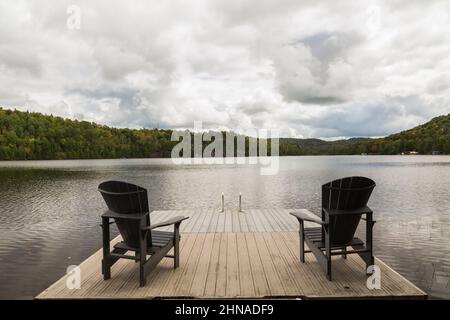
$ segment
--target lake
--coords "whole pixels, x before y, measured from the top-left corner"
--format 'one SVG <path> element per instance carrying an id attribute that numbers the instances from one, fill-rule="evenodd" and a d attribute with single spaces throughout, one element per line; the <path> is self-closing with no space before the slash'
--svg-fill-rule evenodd
<path id="1" fill-rule="evenodd" d="M 369 202 L 377 221 L 374 231 L 375 254 L 397 271 L 434 297 L 450 299 L 450 156 L 311 156 L 307 157 L 281 157 L 278 175 L 261 176 L 258 165 L 176 165 L 169 159 L 70 160 L 52 161 L 16 161 L 0 162 L 0 298 L 32 298 L 63 275 L 68 265 L 78 264 L 101 247 L 100 214 L 106 209 L 97 187 L 100 182 L 112 179 L 132 182 L 148 189 L 151 210 L 221 207 L 221 192 L 225 194 L 226 208 L 237 208 L 239 192 L 243 193 L 243 208 L 308 208 L 317 213 L 320 209 L 320 193 L 322 183 L 344 176 L 361 175 L 372 178 L 377 184 Z"/>

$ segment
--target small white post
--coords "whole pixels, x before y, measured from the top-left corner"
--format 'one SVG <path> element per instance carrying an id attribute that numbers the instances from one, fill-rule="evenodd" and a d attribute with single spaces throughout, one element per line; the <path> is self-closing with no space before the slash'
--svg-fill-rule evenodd
<path id="1" fill-rule="evenodd" d="M 222 212 L 223 214 L 224 210 L 224 193 L 222 192 L 221 196 L 222 204 L 220 212 Z"/>
<path id="2" fill-rule="evenodd" d="M 242 195 L 240 191 L 239 196 L 239 212 L 243 212 L 242 207 Z"/>

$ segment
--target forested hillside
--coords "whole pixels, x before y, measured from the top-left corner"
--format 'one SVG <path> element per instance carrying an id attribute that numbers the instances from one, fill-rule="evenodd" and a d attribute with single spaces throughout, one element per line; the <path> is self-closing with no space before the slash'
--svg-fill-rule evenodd
<path id="1" fill-rule="evenodd" d="M 168 130 L 146 129 L 136 130 L 111 128 L 84 121 L 71 120 L 41 114 L 0 109 L 0 160 L 27 159 L 72 159 L 117 158 L 166 157 L 170 156 L 170 151 L 175 143 L 170 141 L 172 131 Z"/>
<path id="2" fill-rule="evenodd" d="M 450 113 L 449 115 L 437 117 L 426 123 L 409 130 L 404 131 L 386 137 L 381 145 L 381 149 L 392 153 L 396 153 L 411 150 L 415 150 L 423 154 L 429 153 L 433 151 L 438 151 L 446 154 L 450 154 Z"/>
<path id="3" fill-rule="evenodd" d="M 172 130 L 150 129 L 124 129 L 112 128 L 85 121 L 71 120 L 44 114 L 4 109 L 0 108 L 0 160 L 51 159 L 78 159 L 170 157 L 171 150 L 177 142 L 170 141 Z M 409 130 L 378 139 L 356 138 L 329 142 L 317 139 L 294 139 L 288 138 L 280 139 L 280 155 L 362 154 L 397 154 L 414 150 L 426 155 L 434 151 L 438 151 L 443 154 L 450 154 L 450 115 L 437 117 L 425 124 Z"/>

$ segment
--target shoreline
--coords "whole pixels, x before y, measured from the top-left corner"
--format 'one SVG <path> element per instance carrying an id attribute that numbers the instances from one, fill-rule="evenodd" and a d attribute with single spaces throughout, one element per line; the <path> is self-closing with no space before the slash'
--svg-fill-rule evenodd
<path id="1" fill-rule="evenodd" d="M 319 155 L 284 155 L 276 156 L 281 158 L 304 157 L 406 157 L 410 158 L 425 157 L 445 157 L 450 156 L 450 154 L 440 154 L 436 155 L 430 154 L 417 154 L 411 155 L 403 154 L 369 154 L 365 155 L 353 154 L 323 154 Z M 56 162 L 61 161 L 90 161 L 97 160 L 95 161 L 106 160 L 169 160 L 173 158 L 167 157 L 150 157 L 148 158 L 85 158 L 63 159 L 30 159 L 8 160 L 0 160 L 0 163 L 21 162 L 46 161 L 52 161 Z M 265 158 L 269 158 L 272 156 L 268 156 L 252 157 L 247 156 L 245 157 L 218 157 L 216 158 L 226 159 L 233 158 L 231 159 Z M 185 159 L 210 159 L 216 157 L 191 157 Z"/>

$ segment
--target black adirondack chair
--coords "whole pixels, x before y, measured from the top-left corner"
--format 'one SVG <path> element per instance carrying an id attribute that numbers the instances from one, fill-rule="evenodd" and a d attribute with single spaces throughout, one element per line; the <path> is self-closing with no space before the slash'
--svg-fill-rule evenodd
<path id="1" fill-rule="evenodd" d="M 327 183 L 322 186 L 322 219 L 312 217 L 302 212 L 291 212 L 291 214 L 297 218 L 300 224 L 300 262 L 305 263 L 304 253 L 312 252 L 325 272 L 327 279 L 331 281 L 331 257 L 334 255 L 341 255 L 345 260 L 348 254 L 358 254 L 366 263 L 366 267 L 374 264 L 372 244 L 372 230 L 375 223 L 373 219 L 373 212 L 367 205 L 370 196 L 376 184 L 373 180 L 365 177 L 347 177 Z M 358 238 L 354 237 L 355 232 L 361 219 L 365 220 L 366 224 L 366 239 L 365 243 Z M 304 221 L 312 222 L 320 225 L 320 227 L 305 228 Z M 304 243 L 308 246 L 309 250 L 305 252 Z M 354 250 L 346 250 L 349 246 Z M 365 218 L 361 217 L 365 214 Z"/>
<path id="2" fill-rule="evenodd" d="M 169 257 L 174 259 L 174 268 L 179 267 L 179 247 L 180 237 L 179 228 L 182 221 L 189 218 L 182 216 L 178 216 L 163 222 L 155 224 L 150 224 L 150 215 L 148 201 L 147 190 L 136 185 L 124 182 L 116 181 L 108 181 L 100 184 L 98 188 L 104 199 L 109 209 L 102 214 L 103 248 L 102 273 L 105 281 L 111 277 L 111 266 L 121 258 L 134 260 L 139 263 L 140 279 L 140 286 L 145 286 L 147 274 L 165 257 Z M 115 245 L 112 251 L 110 249 L 110 232 L 109 228 L 110 224 L 115 222 L 123 240 Z M 170 225 L 174 225 L 174 232 L 158 231 L 154 229 Z M 174 247 L 174 255 L 168 255 L 168 253 Z M 125 254 L 129 251 L 134 251 L 134 256 Z M 112 218 L 114 222 L 110 222 Z"/>

